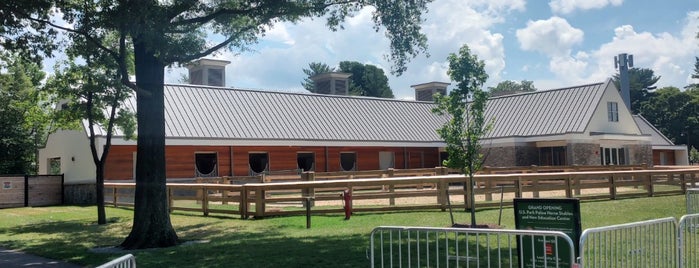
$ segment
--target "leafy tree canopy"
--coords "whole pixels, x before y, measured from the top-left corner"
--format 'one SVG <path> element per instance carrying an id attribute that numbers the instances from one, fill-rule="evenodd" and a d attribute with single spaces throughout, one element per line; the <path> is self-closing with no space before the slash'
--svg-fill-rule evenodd
<path id="1" fill-rule="evenodd" d="M 538 89 L 533 85 L 533 81 L 523 80 L 520 82 L 510 80 L 506 80 L 499 83 L 494 87 L 488 87 L 489 95 L 494 97 L 499 96 L 522 93 L 525 92 L 532 92 Z"/>
<path id="2" fill-rule="evenodd" d="M 641 107 L 643 102 L 647 101 L 652 96 L 652 92 L 648 90 L 660 79 L 660 76 L 656 76 L 653 70 L 642 68 L 632 68 L 628 70 L 629 77 L 630 91 L 631 109 L 634 114 L 642 113 Z M 614 74 L 613 81 L 619 90 L 620 88 L 620 78 L 619 74 Z"/>
<path id="3" fill-rule="evenodd" d="M 350 95 L 367 96 L 385 98 L 393 98 L 394 96 L 392 91 L 388 84 L 388 79 L 383 70 L 373 65 L 360 63 L 353 61 L 342 61 L 339 65 L 339 71 L 353 74 L 350 78 Z"/>
<path id="4" fill-rule="evenodd" d="M 334 72 L 336 68 L 333 68 L 324 63 L 316 62 L 311 62 L 308 69 L 304 68 L 303 71 L 306 76 L 302 82 L 302 86 L 307 90 L 312 93 L 316 93 L 315 85 L 314 81 L 309 78 L 319 74 L 325 73 Z"/>

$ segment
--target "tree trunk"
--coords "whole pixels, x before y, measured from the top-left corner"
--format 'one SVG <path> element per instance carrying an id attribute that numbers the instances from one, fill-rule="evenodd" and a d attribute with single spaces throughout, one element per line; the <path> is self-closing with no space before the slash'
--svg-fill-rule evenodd
<path id="1" fill-rule="evenodd" d="M 97 207 L 98 221 L 98 225 L 106 224 L 106 216 L 104 200 L 104 161 L 99 161 L 96 166 L 96 199 Z"/>
<path id="2" fill-rule="evenodd" d="M 164 64 L 158 60 L 152 51 L 148 50 L 148 45 L 134 37 L 135 68 L 137 91 L 137 118 L 138 126 L 136 175 L 135 203 L 133 224 L 131 232 L 121 246 L 126 249 L 133 249 L 175 246 L 178 242 L 178 237 L 171 224 L 168 208 L 165 171 L 165 137 L 164 114 Z"/>

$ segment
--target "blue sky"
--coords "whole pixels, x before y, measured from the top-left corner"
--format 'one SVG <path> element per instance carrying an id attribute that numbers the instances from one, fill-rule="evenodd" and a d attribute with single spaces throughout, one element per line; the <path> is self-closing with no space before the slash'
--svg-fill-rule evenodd
<path id="1" fill-rule="evenodd" d="M 209 57 L 232 61 L 227 68 L 226 86 L 268 90 L 302 92 L 303 69 L 311 62 L 323 62 L 333 66 L 344 60 L 349 60 L 376 65 L 384 69 L 389 76 L 389 83 L 397 98 L 410 99 L 414 94 L 410 85 L 433 81 L 450 82 L 446 72 L 446 56 L 465 44 L 486 63 L 486 70 L 490 77 L 486 86 L 492 86 L 503 80 L 532 80 L 538 89 L 549 89 L 604 81 L 615 73 L 613 57 L 621 53 L 634 54 L 635 67 L 652 69 L 662 77 L 657 85 L 682 87 L 693 81 L 689 78 L 693 70 L 694 57 L 699 55 L 699 40 L 695 37 L 699 29 L 699 0 L 539 0 L 535 1 L 515 0 L 436 0 L 430 4 L 422 27 L 428 38 L 430 58 L 420 55 L 408 65 L 408 71 L 398 78 L 389 74 L 390 64 L 383 59 L 388 50 L 388 42 L 381 31 L 377 33 L 372 29 L 371 9 L 364 9 L 345 23 L 345 30 L 334 32 L 328 30 L 323 19 L 305 20 L 295 24 L 285 23 L 275 24 L 254 48 L 254 52 L 223 51 Z M 183 73 L 187 71 L 182 68 L 173 68 L 166 71 L 166 82 L 177 83 Z"/>

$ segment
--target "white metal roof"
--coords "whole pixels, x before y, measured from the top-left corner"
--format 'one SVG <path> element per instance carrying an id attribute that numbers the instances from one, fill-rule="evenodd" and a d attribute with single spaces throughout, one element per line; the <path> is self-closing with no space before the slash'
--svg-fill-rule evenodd
<path id="1" fill-rule="evenodd" d="M 170 140 L 217 140 L 222 143 L 239 144 L 242 140 L 250 143 L 276 141 L 276 144 L 303 142 L 344 142 L 380 144 L 387 143 L 405 143 L 413 146 L 443 144 L 436 130 L 446 122 L 447 117 L 433 114 L 434 103 L 377 98 L 279 92 L 211 87 L 195 85 L 165 85 L 165 110 L 166 138 Z M 497 97 L 489 99 L 485 117 L 495 119 L 493 130 L 486 136 L 490 139 L 512 137 L 534 137 L 584 132 L 609 82 Z M 135 99 L 131 98 L 125 106 L 135 109 Z M 96 135 L 105 135 L 102 131 Z"/>

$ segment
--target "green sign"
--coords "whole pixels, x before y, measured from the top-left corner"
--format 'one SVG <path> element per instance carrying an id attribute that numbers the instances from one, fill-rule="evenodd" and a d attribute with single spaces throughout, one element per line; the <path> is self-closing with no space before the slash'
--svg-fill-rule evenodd
<path id="1" fill-rule="evenodd" d="M 574 264 L 569 263 L 570 257 L 574 255 L 577 257 L 578 248 L 581 232 L 580 207 L 578 199 L 535 199 L 514 198 L 515 221 L 516 229 L 525 230 L 536 230 L 559 231 L 564 233 L 570 237 L 574 245 L 574 252 L 570 252 L 566 242 L 562 239 L 558 238 L 558 242 L 555 237 L 547 238 L 545 242 L 543 237 L 536 237 L 533 242 L 531 237 L 522 237 L 521 243 L 518 242 L 520 267 L 543 267 L 545 261 L 550 266 L 553 264 L 558 263 L 560 267 L 570 267 Z M 556 249 L 556 241 L 558 246 Z"/>

